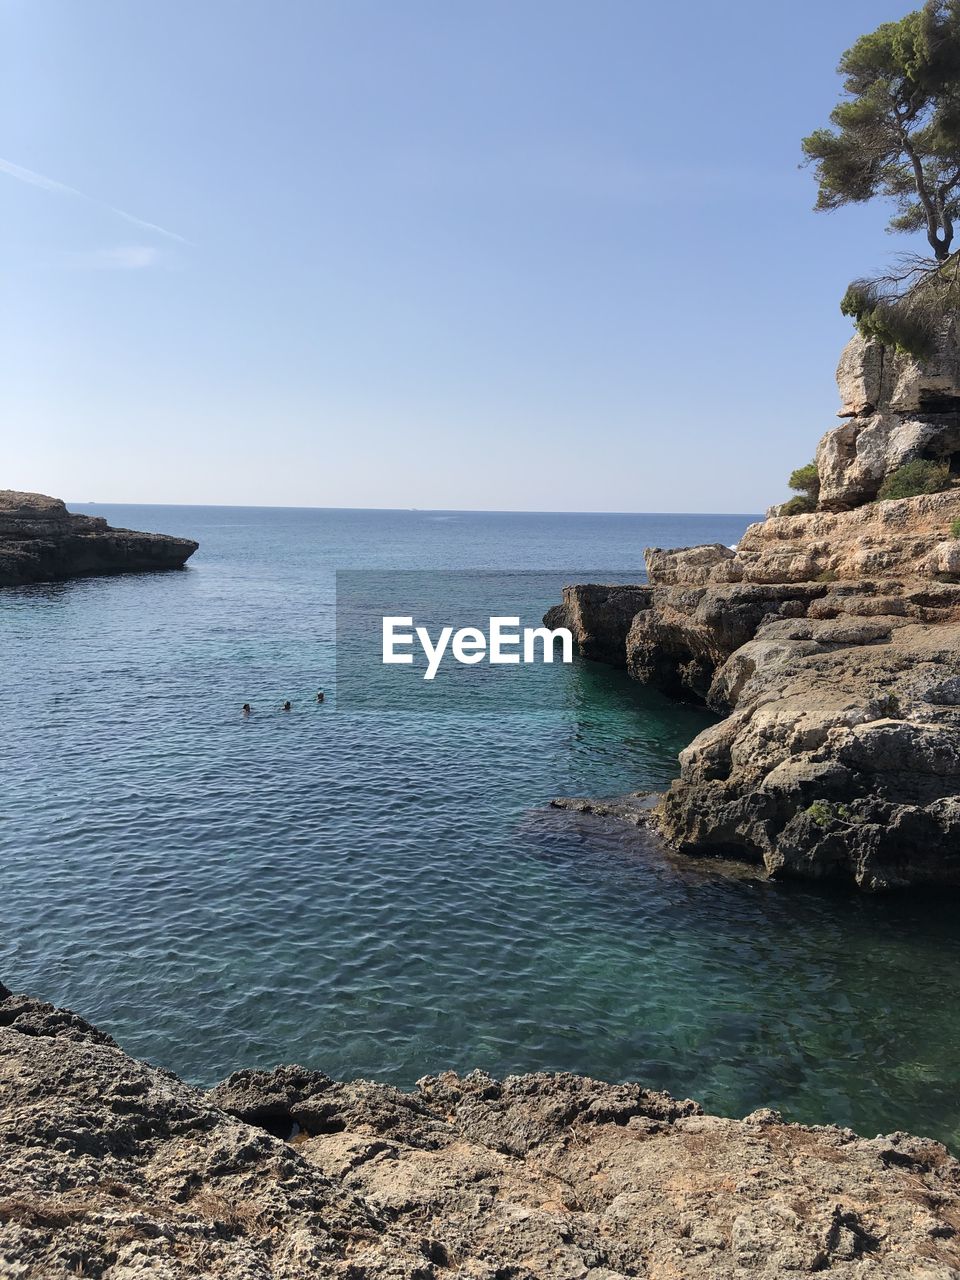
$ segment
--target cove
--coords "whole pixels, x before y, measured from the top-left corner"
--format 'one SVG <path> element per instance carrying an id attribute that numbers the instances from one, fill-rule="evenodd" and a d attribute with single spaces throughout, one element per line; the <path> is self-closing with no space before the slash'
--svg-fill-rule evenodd
<path id="1" fill-rule="evenodd" d="M 771 1105 L 798 1121 L 847 1123 L 867 1135 L 899 1128 L 956 1142 L 955 1045 L 960 1037 L 958 940 L 950 904 L 921 896 L 895 901 L 768 884 L 673 860 L 597 820 L 549 810 L 551 797 L 665 789 L 677 774 L 677 753 L 716 717 L 641 688 L 623 673 L 589 661 L 521 668 L 514 675 L 557 682 L 549 713 L 528 700 L 512 714 L 428 715 L 407 708 L 334 714 L 333 577 L 334 568 L 547 568 L 531 587 L 541 613 L 557 600 L 577 564 L 637 582 L 643 568 L 623 563 L 624 547 L 736 543 L 753 517 L 533 516 L 177 508 L 97 507 L 115 527 L 160 529 L 201 542 L 186 571 L 28 587 L 2 596 L 0 689 L 10 750 L 0 760 L 6 810 L 0 832 L 5 914 L 0 972 L 5 983 L 77 1009 L 122 1042 L 125 1049 L 209 1085 L 238 1067 L 297 1062 L 343 1079 L 365 1077 L 406 1086 L 437 1069 L 570 1070 L 607 1080 L 635 1079 L 733 1116 Z M 241 718 L 239 704 L 309 703 L 319 683 L 330 690 L 324 713 Z"/>

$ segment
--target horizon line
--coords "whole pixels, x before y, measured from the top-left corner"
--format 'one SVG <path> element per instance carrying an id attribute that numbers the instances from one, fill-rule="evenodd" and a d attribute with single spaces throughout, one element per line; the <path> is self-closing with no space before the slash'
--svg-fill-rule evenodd
<path id="1" fill-rule="evenodd" d="M 571 510 L 512 508 L 414 507 L 334 506 L 287 504 L 151 502 L 121 502 L 105 500 L 65 500 L 67 507 L 107 506 L 213 508 L 228 510 L 325 511 L 332 512 L 366 512 L 408 514 L 457 514 L 544 515 L 678 516 L 763 516 L 764 512 L 722 511 L 639 511 L 579 509 Z"/>

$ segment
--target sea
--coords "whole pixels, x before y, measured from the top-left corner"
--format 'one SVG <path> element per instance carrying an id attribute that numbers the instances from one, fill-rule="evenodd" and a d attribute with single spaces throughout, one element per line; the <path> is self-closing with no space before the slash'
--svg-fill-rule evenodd
<path id="1" fill-rule="evenodd" d="M 552 797 L 663 789 L 678 772 L 677 753 L 715 719 L 704 708 L 672 702 L 608 666 L 580 659 L 538 671 L 543 696 L 512 696 L 530 685 L 490 686 L 483 703 L 435 707 L 381 681 L 370 698 L 337 700 L 337 599 L 358 582 L 455 581 L 457 608 L 488 609 L 491 574 L 538 617 L 571 581 L 643 581 L 643 548 L 736 542 L 755 516 L 495 513 L 72 504 L 117 526 L 189 536 L 201 544 L 185 570 L 79 580 L 0 591 L 0 795 L 0 980 L 76 1010 L 115 1036 L 125 1049 L 207 1087 L 237 1068 L 295 1062 L 339 1078 L 363 1077 L 407 1087 L 438 1071 L 569 1071 L 661 1088 L 733 1117 L 769 1105 L 795 1121 L 848 1125 L 869 1136 L 902 1128 L 960 1146 L 957 1046 L 960 1041 L 960 935 L 955 902 L 933 895 L 867 896 L 833 886 L 765 882 L 749 869 L 667 854 L 640 831 L 550 806 Z"/>

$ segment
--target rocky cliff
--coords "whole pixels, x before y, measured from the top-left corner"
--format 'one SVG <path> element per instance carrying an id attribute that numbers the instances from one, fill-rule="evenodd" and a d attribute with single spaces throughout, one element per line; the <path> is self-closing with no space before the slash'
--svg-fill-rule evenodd
<path id="1" fill-rule="evenodd" d="M 194 541 L 165 535 L 110 528 L 103 518 L 69 513 L 62 501 L 40 494 L 0 490 L 0 587 L 92 575 L 182 567 L 199 545 Z"/>
<path id="2" fill-rule="evenodd" d="M 167 1072 L 130 1058 L 106 1035 L 74 1014 L 0 988 L 0 1271 L 5 1280 L 462 1280 L 710 1280 L 817 1273 L 894 1280 L 955 1280 L 960 1273 L 960 1166 L 938 1143 L 899 1134 L 864 1141 L 848 1130 L 787 1124 L 768 1110 L 737 1121 L 702 1114 L 700 1106 L 630 1084 L 612 1085 L 570 1075 L 528 1075 L 497 1081 L 479 1073 L 424 1078 L 412 1093 L 361 1081 L 343 1084 L 299 1067 L 237 1072 L 212 1092 L 201 1092 Z"/>
<path id="3" fill-rule="evenodd" d="M 953 474 L 960 475 L 960 320 L 953 318 L 946 326 L 937 355 L 922 364 L 875 341 L 855 336 L 843 351 L 837 373 L 843 423 L 824 435 L 817 450 L 817 465 L 821 481 L 820 504 L 821 510 L 847 510 L 875 497 L 885 477 L 903 464 L 920 458 L 947 463 Z"/>
<path id="4" fill-rule="evenodd" d="M 864 501 L 902 461 L 921 456 L 955 462 L 960 444 L 960 352 L 951 345 L 927 368 L 857 338 L 848 347 L 838 373 L 844 413 L 855 415 L 825 436 L 818 451 L 822 509 L 795 517 L 774 516 L 749 528 L 735 551 L 721 545 L 647 553 L 648 585 L 634 588 L 572 587 L 547 617 L 552 625 L 570 625 L 584 655 L 620 663 L 634 676 L 674 696 L 701 699 L 726 718 L 700 735 L 680 757 L 680 775 L 656 810 L 661 831 L 672 844 L 687 851 L 732 853 L 762 864 L 770 874 L 840 878 L 869 890 L 919 884 L 960 885 L 960 540 L 951 534 L 960 519 L 960 488 L 897 501 Z"/>

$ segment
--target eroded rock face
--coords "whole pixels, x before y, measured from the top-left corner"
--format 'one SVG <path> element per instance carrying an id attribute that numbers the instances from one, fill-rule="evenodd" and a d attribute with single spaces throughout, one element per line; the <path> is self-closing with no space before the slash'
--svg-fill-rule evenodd
<path id="1" fill-rule="evenodd" d="M 865 339 L 858 334 L 849 341 L 841 354 L 836 373 L 836 378 L 842 406 L 837 415 L 844 418 L 869 415 L 880 401 L 885 347 L 878 341 Z"/>
<path id="2" fill-rule="evenodd" d="M 650 584 L 657 586 L 686 586 L 736 583 L 776 585 L 842 581 L 860 582 L 869 577 L 929 579 L 939 581 L 960 581 L 954 544 L 960 548 L 960 541 L 951 537 L 951 525 L 960 518 L 960 488 L 922 497 L 870 503 L 853 511 L 839 513 L 819 512 L 791 517 L 774 516 L 748 527 L 735 551 L 713 546 L 675 550 L 649 549 L 646 556 Z"/>
<path id="3" fill-rule="evenodd" d="M 771 1110 L 734 1120 L 704 1115 L 698 1105 L 632 1084 L 612 1085 L 573 1075 L 527 1075 L 498 1081 L 480 1073 L 426 1077 L 412 1094 L 365 1082 L 342 1084 L 298 1067 L 239 1073 L 206 1095 L 161 1070 L 130 1059 L 110 1039 L 73 1014 L 0 990 L 0 1272 L 15 1280 L 288 1280 L 571 1280 L 713 1280 L 821 1272 L 841 1278 L 951 1280 L 959 1267 L 960 1167 L 938 1143 L 898 1134 L 867 1141 L 841 1129 L 786 1124 Z"/>
<path id="4" fill-rule="evenodd" d="M 34 493 L 0 490 L 0 587 L 92 575 L 182 567 L 199 545 L 194 541 L 165 535 L 110 528 L 103 518 L 69 513 L 61 500 Z"/>
<path id="5" fill-rule="evenodd" d="M 674 697 L 699 699 L 727 718 L 700 734 L 680 757 L 680 775 L 659 804 L 660 831 L 676 849 L 734 855 L 761 864 L 768 874 L 840 879 L 871 891 L 920 884 L 960 886 L 960 541 L 947 535 L 960 513 L 960 490 L 844 511 L 770 520 L 749 527 L 736 551 L 715 547 L 647 552 L 649 584 L 616 654 L 603 656 Z M 568 587 L 553 624 L 575 615 L 580 635 L 604 633 L 606 600 L 601 586 Z M 623 634 L 622 608 L 610 641 Z"/>
<path id="6" fill-rule="evenodd" d="M 545 625 L 552 627 L 565 626 L 571 630 L 575 642 L 583 656 L 600 661 L 618 663 L 626 638 L 635 614 L 649 604 L 650 590 L 642 586 L 594 585 L 582 585 L 564 592 L 563 604 L 547 612 L 544 619 Z"/>
<path id="7" fill-rule="evenodd" d="M 681 773 L 661 804 L 661 830 L 677 847 L 728 853 L 733 849 L 764 864 L 769 873 L 841 878 L 870 890 L 922 884 L 960 885 L 960 621 L 926 626 L 899 615 L 860 616 L 842 612 L 852 601 L 827 594 L 798 619 L 771 618 L 717 669 L 708 696 L 716 705 L 733 707 L 726 719 L 702 734 L 680 755 Z"/>
<path id="8" fill-rule="evenodd" d="M 960 475 L 960 325 L 952 319 L 945 329 L 938 353 L 923 363 L 858 335 L 852 338 L 842 354 L 837 373 L 843 423 L 823 436 L 816 453 L 821 484 L 819 509 L 836 511 L 849 509 L 874 499 L 885 477 L 904 463 L 920 458 L 945 461 Z"/>

